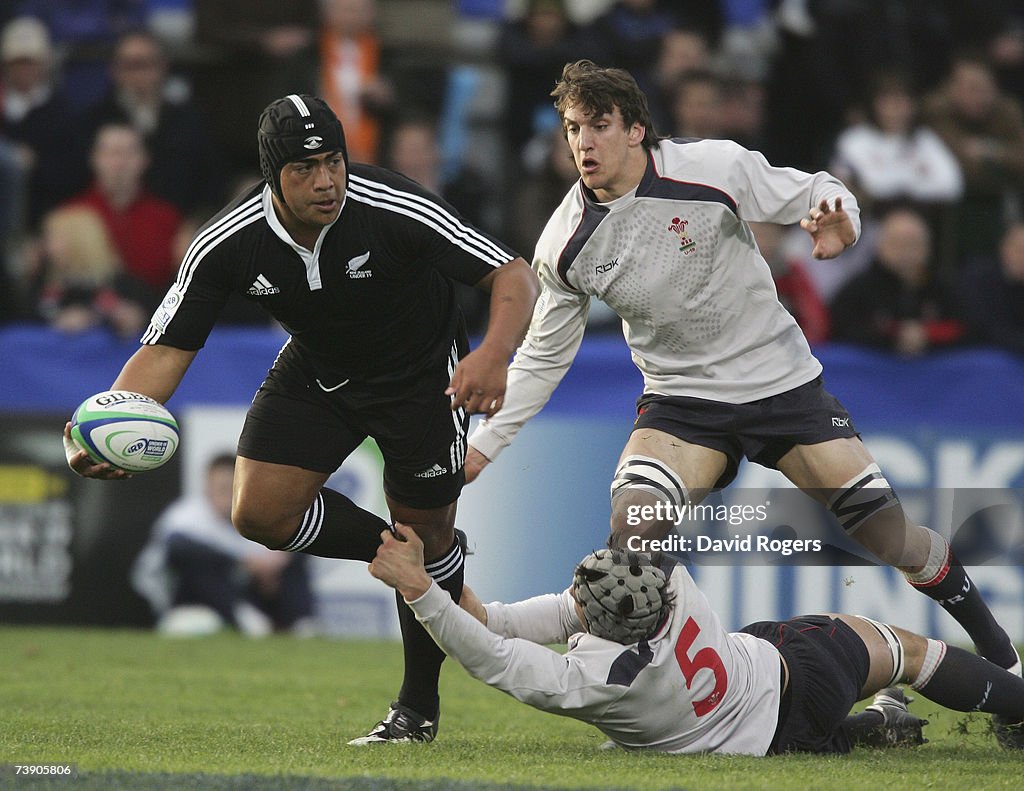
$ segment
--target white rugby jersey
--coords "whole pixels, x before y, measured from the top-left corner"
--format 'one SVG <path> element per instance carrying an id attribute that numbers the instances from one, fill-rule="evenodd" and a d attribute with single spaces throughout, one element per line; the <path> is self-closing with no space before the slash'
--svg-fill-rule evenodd
<path id="1" fill-rule="evenodd" d="M 748 634 L 726 632 L 707 601 L 683 566 L 677 566 L 670 577 L 676 599 L 672 616 L 652 639 L 627 646 L 581 632 L 569 591 L 510 604 L 488 603 L 486 627 L 459 607 L 436 583 L 410 606 L 443 650 L 475 677 L 536 708 L 591 723 L 623 748 L 643 748 L 674 753 L 715 752 L 766 755 L 777 725 L 781 691 L 781 660 L 774 645 Z M 568 651 L 563 655 L 541 644 L 568 640 Z"/>
<path id="2" fill-rule="evenodd" d="M 644 392 L 673 396 L 689 396 L 729 403 L 746 403 L 790 390 L 815 378 L 822 371 L 795 320 L 780 303 L 768 265 L 760 255 L 747 221 L 793 224 L 804 218 L 812 206 L 839 198 L 860 234 L 859 208 L 853 195 L 832 175 L 771 166 L 762 155 L 725 140 L 663 140 L 650 152 L 645 175 L 635 190 L 607 204 L 600 204 L 580 180 L 571 190 L 549 220 L 539 240 L 533 263 L 543 286 L 526 339 L 511 366 L 503 409 L 473 432 L 470 442 L 492 460 L 548 399 L 571 364 L 583 336 L 591 295 L 601 299 L 622 318 L 624 335 L 644 379 Z"/>

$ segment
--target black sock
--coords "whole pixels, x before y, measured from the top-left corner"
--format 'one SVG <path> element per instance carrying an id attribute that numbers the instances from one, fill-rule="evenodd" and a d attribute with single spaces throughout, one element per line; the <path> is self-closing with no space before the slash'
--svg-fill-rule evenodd
<path id="1" fill-rule="evenodd" d="M 397 598 L 400 623 L 403 637 L 405 672 L 398 702 L 430 720 L 436 718 L 439 708 L 438 681 L 440 669 L 445 655 L 422 626 L 399 594 Z M 439 558 L 426 562 L 425 567 L 428 573 L 442 589 L 446 590 L 457 603 L 461 597 L 464 579 L 464 549 L 457 536 L 451 548 Z"/>
<path id="2" fill-rule="evenodd" d="M 921 572 L 906 575 L 910 584 L 934 600 L 956 619 L 972 639 L 979 654 L 1002 668 L 1008 668 L 1019 660 L 1008 635 L 996 621 L 973 582 L 955 556 L 944 538 L 929 530 L 932 534 L 933 548 L 926 566 Z"/>
<path id="3" fill-rule="evenodd" d="M 390 529 L 390 525 L 379 517 L 360 508 L 344 495 L 324 487 L 305 514 L 296 532 L 288 542 L 278 549 L 323 557 L 358 560 L 368 562 L 372 561 L 381 542 L 380 531 Z"/>
<path id="4" fill-rule="evenodd" d="M 928 648 L 921 672 L 911 686 L 933 702 L 957 711 L 979 711 L 1002 715 L 1017 721 L 1024 719 L 1024 679 L 998 667 L 986 659 L 959 648 L 946 645 L 940 641 L 928 640 Z"/>
<path id="5" fill-rule="evenodd" d="M 294 536 L 280 549 L 327 557 L 372 561 L 381 542 L 380 532 L 391 527 L 387 522 L 355 505 L 351 500 L 332 490 L 324 488 L 306 513 Z M 405 661 L 405 672 L 398 700 L 401 704 L 430 719 L 436 717 L 439 705 L 438 686 L 439 671 L 445 655 L 419 623 L 400 595 L 396 594 Z M 442 557 L 426 563 L 426 570 L 456 601 L 460 600 L 464 579 L 464 550 L 458 536 L 452 546 Z"/>

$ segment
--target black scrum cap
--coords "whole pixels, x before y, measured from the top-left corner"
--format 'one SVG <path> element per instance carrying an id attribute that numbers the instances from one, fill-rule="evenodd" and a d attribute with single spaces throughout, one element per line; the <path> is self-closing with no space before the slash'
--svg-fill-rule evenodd
<path id="1" fill-rule="evenodd" d="M 258 136 L 260 165 L 263 176 L 279 199 L 283 199 L 280 183 L 280 170 L 287 162 L 330 151 L 342 151 L 347 168 L 348 160 L 343 129 L 339 120 L 323 99 L 305 94 L 291 94 L 273 102 L 265 108 L 260 117 Z"/>

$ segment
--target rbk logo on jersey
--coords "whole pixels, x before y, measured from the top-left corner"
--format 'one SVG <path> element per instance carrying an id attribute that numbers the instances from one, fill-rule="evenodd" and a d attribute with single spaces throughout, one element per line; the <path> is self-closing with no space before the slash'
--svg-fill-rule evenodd
<path id="1" fill-rule="evenodd" d="M 676 234 L 679 238 L 680 248 L 684 255 L 690 255 L 696 248 L 696 242 L 686 234 L 685 228 L 688 224 L 688 221 L 675 216 L 668 227 L 668 229 Z"/>
<path id="2" fill-rule="evenodd" d="M 246 293 L 255 296 L 263 296 L 280 293 L 280 289 L 270 283 L 264 275 L 260 274 L 249 288 Z"/>
<path id="3" fill-rule="evenodd" d="M 350 279 L 363 279 L 372 277 L 373 273 L 371 269 L 362 269 L 370 259 L 370 251 L 363 254 L 350 259 L 347 264 L 347 274 Z"/>
<path id="4" fill-rule="evenodd" d="M 619 265 L 619 258 L 615 258 L 607 263 L 595 266 L 595 272 L 598 274 L 602 274 L 607 272 L 611 270 Z"/>

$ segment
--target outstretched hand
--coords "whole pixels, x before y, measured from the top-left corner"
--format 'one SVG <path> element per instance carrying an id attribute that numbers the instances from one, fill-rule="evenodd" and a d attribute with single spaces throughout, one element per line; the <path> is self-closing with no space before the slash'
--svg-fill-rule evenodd
<path id="1" fill-rule="evenodd" d="M 812 254 L 815 259 L 831 259 L 837 256 L 856 241 L 856 233 L 851 219 L 842 206 L 842 198 L 836 197 L 834 209 L 829 207 L 827 200 L 822 200 L 819 205 L 810 209 L 808 217 L 801 220 L 800 226 L 811 235 L 814 245 Z"/>

